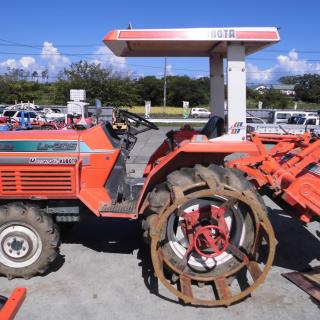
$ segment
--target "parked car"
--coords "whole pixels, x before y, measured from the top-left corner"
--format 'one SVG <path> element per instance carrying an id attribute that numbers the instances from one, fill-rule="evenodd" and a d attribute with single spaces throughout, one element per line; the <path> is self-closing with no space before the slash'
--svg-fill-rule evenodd
<path id="1" fill-rule="evenodd" d="M 247 124 L 250 123 L 261 124 L 265 124 L 265 121 L 262 119 L 257 117 L 247 116 L 246 119 Z"/>
<path id="2" fill-rule="evenodd" d="M 209 118 L 211 114 L 211 113 L 208 109 L 204 108 L 192 108 L 190 113 L 191 117 L 196 118 Z"/>
<path id="3" fill-rule="evenodd" d="M 307 117 L 301 117 L 297 120 L 296 124 L 301 125 L 320 125 L 320 121 L 319 117 L 315 116 L 309 116 Z"/>
<path id="4" fill-rule="evenodd" d="M 45 118 L 47 120 L 45 121 L 50 121 L 61 120 L 65 118 L 65 114 L 61 113 L 62 112 L 58 109 L 44 108 L 41 112 L 41 116 Z"/>
<path id="5" fill-rule="evenodd" d="M 2 119 L 6 119 L 5 122 L 10 121 L 8 120 L 13 120 L 17 122 L 20 122 L 21 120 L 21 112 L 23 112 L 24 111 L 14 110 L 6 110 L 3 112 Z M 30 118 L 31 122 L 41 120 L 41 121 L 45 121 L 45 119 L 34 111 L 24 110 L 25 114 L 27 111 L 30 115 Z"/>
<path id="6" fill-rule="evenodd" d="M 295 116 L 300 117 L 314 116 L 317 116 L 317 113 L 315 112 L 302 111 L 286 110 L 281 110 L 279 111 L 277 110 L 269 112 L 269 116 L 268 123 L 277 124 L 283 124 L 288 123 L 288 121 L 291 117 Z"/>

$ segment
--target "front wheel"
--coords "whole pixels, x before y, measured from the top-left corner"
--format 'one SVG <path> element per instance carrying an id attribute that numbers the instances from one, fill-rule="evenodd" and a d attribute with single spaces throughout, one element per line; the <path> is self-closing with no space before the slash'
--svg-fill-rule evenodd
<path id="1" fill-rule="evenodd" d="M 35 275 L 46 271 L 50 263 L 54 261 L 57 256 L 60 236 L 58 230 L 51 217 L 40 212 L 39 208 L 32 206 L 27 206 L 21 203 L 13 203 L 0 207 L 0 273 L 10 278 L 22 277 L 29 278 Z"/>
<path id="2" fill-rule="evenodd" d="M 155 273 L 159 279 L 173 294 L 186 303 L 209 306 L 228 305 L 242 299 L 250 294 L 257 286 L 263 282 L 272 264 L 274 256 L 276 242 L 263 200 L 244 177 L 237 171 L 212 165 L 208 167 L 197 165 L 193 168 L 183 168 L 168 175 L 167 181 L 157 186 L 149 195 L 149 216 L 144 224 L 147 229 L 144 234 L 151 240 L 151 254 Z"/>

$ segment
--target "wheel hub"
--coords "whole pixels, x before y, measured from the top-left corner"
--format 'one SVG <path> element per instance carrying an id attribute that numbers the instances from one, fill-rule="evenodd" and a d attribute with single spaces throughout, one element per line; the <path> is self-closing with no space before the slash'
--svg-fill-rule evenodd
<path id="1" fill-rule="evenodd" d="M 36 261 L 39 257 L 41 253 L 42 247 L 42 243 L 39 236 L 37 232 L 25 225 L 17 225 L 11 224 L 9 225 L 4 225 L 0 230 L 0 262 L 10 267 L 19 268 L 25 267 L 31 264 Z"/>
<path id="2" fill-rule="evenodd" d="M 208 258 L 213 258 L 222 254 L 227 248 L 229 243 L 228 238 L 229 233 L 227 225 L 225 221 L 225 209 L 221 207 L 210 206 L 203 214 L 199 209 L 189 212 L 184 212 L 183 216 L 184 220 L 184 232 L 188 239 L 189 244 L 186 255 L 190 254 L 194 251 L 198 253 L 201 257 Z"/>
<path id="3" fill-rule="evenodd" d="M 233 257 L 229 250 L 229 246 L 230 242 L 234 243 L 237 247 L 242 245 L 244 239 L 245 227 L 241 219 L 241 215 L 235 215 L 233 211 L 238 210 L 236 205 L 232 202 L 225 198 L 217 196 L 211 200 L 206 200 L 194 201 L 190 205 L 183 207 L 177 216 L 172 215 L 169 219 L 167 229 L 168 244 L 178 258 L 186 262 L 191 269 L 201 271 L 212 270 L 218 266 L 227 262 Z M 195 235 L 199 229 L 211 225 L 219 228 L 214 230 L 218 242 L 218 249 L 212 250 L 212 246 L 202 247 L 200 241 L 204 241 L 203 235 L 198 234 L 198 251 L 196 250 L 195 239 Z"/>
<path id="4" fill-rule="evenodd" d="M 31 239 L 25 239 L 27 238 L 23 235 L 10 235 L 4 239 L 4 248 L 3 246 L 4 251 L 9 257 L 18 259 L 21 258 L 25 257 L 29 252 L 31 248 L 30 247 L 29 243 Z"/>
<path id="5" fill-rule="evenodd" d="M 193 246 L 195 250 L 200 256 L 208 258 L 213 258 L 218 256 L 224 252 L 227 248 L 229 243 L 228 240 L 228 236 L 226 232 L 221 228 L 215 225 L 207 225 L 198 229 L 194 236 L 194 241 Z M 213 253 L 207 253 L 211 251 Z"/>

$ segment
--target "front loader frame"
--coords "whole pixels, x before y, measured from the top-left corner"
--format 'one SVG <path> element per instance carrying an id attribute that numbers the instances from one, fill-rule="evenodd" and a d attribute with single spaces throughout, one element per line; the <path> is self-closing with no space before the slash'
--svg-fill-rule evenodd
<path id="1" fill-rule="evenodd" d="M 275 197 L 279 196 L 299 213 L 300 219 L 304 222 L 310 222 L 312 218 L 320 216 L 320 183 L 319 176 L 320 144 L 320 139 L 314 140 L 308 132 L 302 135 L 261 135 L 254 132 L 251 136 L 252 141 L 259 148 L 259 156 L 250 156 L 240 159 L 229 161 L 227 165 L 231 168 L 236 168 L 244 172 L 248 175 L 249 180 L 254 183 L 257 188 L 261 188 L 267 186 L 272 192 Z M 262 142 L 263 141 L 273 142 L 278 141 L 268 152 Z"/>

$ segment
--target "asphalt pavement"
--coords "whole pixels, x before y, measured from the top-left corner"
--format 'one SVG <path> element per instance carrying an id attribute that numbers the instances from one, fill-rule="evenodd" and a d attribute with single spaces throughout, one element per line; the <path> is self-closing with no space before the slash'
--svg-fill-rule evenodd
<path id="1" fill-rule="evenodd" d="M 19 279 L 8 280 L 0 276 L 0 294 L 8 296 L 16 286 L 26 287 L 28 291 L 26 299 L 16 318 L 17 320 L 46 319 L 50 320 L 101 319 L 133 319 L 146 320 L 181 319 L 185 320 L 198 319 L 245 319 L 249 320 L 254 319 L 305 319 L 312 320 L 319 319 L 320 306 L 303 291 L 281 276 L 282 273 L 294 270 L 300 270 L 320 264 L 320 241 L 319 224 L 315 222 L 306 227 L 281 209 L 270 198 L 264 197 L 277 238 L 279 242 L 273 267 L 266 280 L 252 295 L 243 301 L 227 308 L 198 308 L 181 305 L 171 300 L 166 291 L 154 278 L 147 249 L 142 242 L 138 223 L 134 221 L 107 219 L 99 219 L 89 215 L 63 238 L 60 255 L 46 275 L 35 277 L 29 280 Z M 150 155 L 163 140 L 165 132 L 173 128 L 162 127 L 159 131 L 147 132 L 141 135 L 128 161 L 128 170 L 136 170 L 131 175 L 140 176 Z"/>

